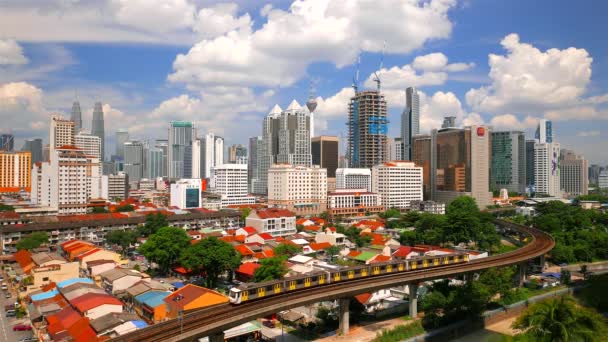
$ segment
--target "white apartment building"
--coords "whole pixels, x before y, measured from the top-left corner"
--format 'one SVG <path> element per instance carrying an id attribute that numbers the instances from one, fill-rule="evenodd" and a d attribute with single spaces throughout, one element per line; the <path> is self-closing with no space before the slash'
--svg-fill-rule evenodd
<path id="1" fill-rule="evenodd" d="M 288 164 L 274 164 L 268 171 L 268 204 L 275 207 L 284 208 L 292 211 L 299 215 L 313 215 L 326 211 L 327 195 L 327 170 L 316 166 L 311 167 L 299 166 L 295 166 Z"/>
<path id="2" fill-rule="evenodd" d="M 246 220 L 246 225 L 255 228 L 258 233 L 268 233 L 275 237 L 291 235 L 297 233 L 296 224 L 296 217 L 294 213 L 284 209 L 276 209 L 257 210 L 252 210 Z"/>
<path id="3" fill-rule="evenodd" d="M 560 166 L 560 186 L 562 191 L 569 196 L 573 196 L 588 195 L 588 183 L 589 185 L 588 173 L 589 165 L 587 160 L 581 155 L 577 154 L 573 151 L 565 149 L 561 151 Z"/>
<path id="4" fill-rule="evenodd" d="M 50 157 L 50 161 L 34 165 L 32 173 L 32 188 L 31 197 L 32 203 L 57 209 L 59 214 L 77 214 L 86 213 L 89 200 L 99 198 L 101 194 L 101 176 L 99 159 L 88 156 L 81 150 L 73 146 L 63 146 L 60 148 L 56 148 Z"/>
<path id="5" fill-rule="evenodd" d="M 129 188 L 128 177 L 124 172 L 119 172 L 118 174 L 104 175 L 102 177 L 102 186 L 101 197 L 108 200 L 112 201 L 116 199 L 124 200 L 124 199 L 128 198 L 128 192 Z"/>
<path id="6" fill-rule="evenodd" d="M 360 189 L 364 188 L 368 191 L 372 191 L 372 177 L 370 169 L 362 168 L 338 168 L 336 171 L 336 189 Z"/>
<path id="7" fill-rule="evenodd" d="M 559 167 L 560 145 L 559 143 L 552 142 L 540 143 L 536 142 L 534 146 L 534 166 L 535 178 L 536 194 L 542 194 L 554 197 L 561 197 L 560 172 Z"/>
<path id="8" fill-rule="evenodd" d="M 255 196 L 248 196 L 248 169 L 247 164 L 221 164 L 212 168 L 211 186 L 212 190 L 211 191 L 221 196 L 221 207 L 224 208 L 230 205 L 251 204 L 255 203 Z"/>
<path id="9" fill-rule="evenodd" d="M 74 135 L 75 125 L 74 121 L 67 120 L 63 116 L 59 115 L 52 115 L 51 118 L 50 131 L 49 136 L 50 140 L 49 147 L 49 155 L 53 155 L 52 151 L 56 148 L 63 146 L 74 146 L 75 142 Z"/>
<path id="10" fill-rule="evenodd" d="M 379 194 L 382 203 L 387 209 L 392 208 L 406 209 L 410 207 L 410 201 L 423 200 L 423 168 L 415 165 L 413 162 L 394 161 L 374 166 L 372 170 L 373 187 L 373 192 Z"/>
<path id="11" fill-rule="evenodd" d="M 92 135 L 89 132 L 82 131 L 74 136 L 75 146 L 84 151 L 86 155 L 94 157 L 100 160 L 101 154 L 101 140 L 98 136 Z"/>
<path id="12" fill-rule="evenodd" d="M 201 142 L 200 151 L 201 149 L 200 158 L 201 174 L 201 178 L 211 178 L 211 169 L 215 166 L 224 164 L 224 139 L 211 133 L 206 134 Z"/>
<path id="13" fill-rule="evenodd" d="M 415 211 L 428 213 L 435 214 L 444 215 L 446 206 L 445 203 L 443 203 L 432 201 L 411 201 L 410 204 L 411 210 Z"/>
<path id="14" fill-rule="evenodd" d="M 381 200 L 378 194 L 366 191 L 368 190 L 364 188 L 362 189 L 336 189 L 335 191 L 328 193 L 328 214 L 331 216 L 347 216 L 364 215 L 367 213 L 377 213 L 385 211 L 385 207 L 381 204 Z"/>
<path id="15" fill-rule="evenodd" d="M 178 207 L 180 209 L 201 208 L 202 200 L 201 187 L 202 189 L 202 183 L 201 179 L 181 179 L 172 184 L 171 183 L 170 198 L 170 205 Z"/>
<path id="16" fill-rule="evenodd" d="M 604 170 L 600 172 L 598 178 L 598 187 L 601 189 L 608 189 L 608 171 L 606 170 Z"/>

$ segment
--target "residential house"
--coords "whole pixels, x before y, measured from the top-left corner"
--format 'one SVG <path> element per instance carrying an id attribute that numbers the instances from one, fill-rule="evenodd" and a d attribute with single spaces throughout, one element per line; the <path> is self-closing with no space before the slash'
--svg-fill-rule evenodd
<path id="1" fill-rule="evenodd" d="M 49 253 L 45 252 L 33 254 L 27 251 L 23 250 L 15 253 L 15 258 L 20 267 L 17 273 L 24 278 L 23 286 L 19 290 L 26 294 L 39 290 L 44 286 L 52 282 L 56 283 L 65 280 L 78 277 L 79 273 L 77 262 L 68 262 L 60 256 L 54 253 Z"/>
<path id="2" fill-rule="evenodd" d="M 271 241 L 274 241 L 274 237 L 271 234 L 267 233 L 256 233 L 250 235 L 246 237 L 245 242 L 246 243 L 258 243 L 263 245 Z"/>
<path id="3" fill-rule="evenodd" d="M 249 226 L 245 226 L 245 227 L 237 229 L 234 235 L 237 236 L 248 236 L 254 234 L 258 232 L 256 229 L 256 228 Z"/>
<path id="4" fill-rule="evenodd" d="M 320 243 L 328 243 L 333 246 L 335 245 L 340 246 L 344 246 L 346 243 L 346 239 L 345 235 L 331 230 L 330 228 L 326 228 L 324 232 L 316 234 L 315 237 L 315 242 Z"/>
<path id="5" fill-rule="evenodd" d="M 136 283 L 145 278 L 150 278 L 147 274 L 143 273 L 130 269 L 118 267 L 111 270 L 101 273 L 100 275 L 102 282 L 102 286 L 109 292 L 113 294 L 127 289 L 132 286 Z"/>
<path id="6" fill-rule="evenodd" d="M 167 305 L 167 318 L 172 319 L 179 317 L 182 312 L 189 310 L 204 308 L 220 304 L 229 303 L 229 298 L 215 291 L 191 284 L 188 284 L 177 290 L 163 300 Z"/>
<path id="7" fill-rule="evenodd" d="M 121 313 L 123 310 L 123 303 L 115 297 L 108 294 L 91 293 L 87 293 L 72 300 L 71 303 L 74 308 L 83 315 L 91 320 L 95 319 L 110 313 Z"/>
<path id="8" fill-rule="evenodd" d="M 256 270 L 261 266 L 259 263 L 249 262 L 245 262 L 247 263 L 242 263 L 239 267 L 235 272 L 235 278 L 240 281 L 245 282 L 249 282 L 252 280 Z"/>
<path id="9" fill-rule="evenodd" d="M 114 328 L 126 322 L 136 320 L 140 317 L 131 313 L 123 312 L 121 313 L 110 313 L 90 321 L 90 325 L 95 332 L 100 336 L 108 335 L 112 333 Z"/>
<path id="10" fill-rule="evenodd" d="M 284 209 L 267 209 L 263 210 L 252 210 L 246 219 L 246 225 L 255 228 L 258 233 L 269 233 L 274 237 L 291 235 L 296 233 L 296 219 L 295 214 L 288 210 Z"/>
<path id="11" fill-rule="evenodd" d="M 80 265 L 83 270 L 86 270 L 89 262 L 101 260 L 111 260 L 119 264 L 124 263 L 120 254 L 106 249 L 99 248 L 95 248 L 84 253 L 75 258 L 80 261 Z"/>
<path id="12" fill-rule="evenodd" d="M 165 319 L 167 311 L 164 299 L 171 294 L 171 292 L 165 291 L 149 291 L 135 297 L 133 307 L 136 313 L 150 323 L 154 323 L 159 322 Z"/>

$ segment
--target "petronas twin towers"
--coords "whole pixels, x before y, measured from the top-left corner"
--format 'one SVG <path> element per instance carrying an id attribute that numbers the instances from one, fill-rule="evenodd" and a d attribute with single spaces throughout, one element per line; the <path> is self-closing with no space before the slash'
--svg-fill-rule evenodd
<path id="1" fill-rule="evenodd" d="M 105 138 L 104 119 L 104 115 L 102 106 L 101 102 L 97 102 L 94 106 L 91 130 L 91 134 L 100 138 L 101 142 L 101 161 L 105 160 Z M 78 100 L 73 103 L 71 114 L 71 120 L 75 122 L 74 129 L 76 134 L 82 130 L 82 114 L 80 104 Z"/>

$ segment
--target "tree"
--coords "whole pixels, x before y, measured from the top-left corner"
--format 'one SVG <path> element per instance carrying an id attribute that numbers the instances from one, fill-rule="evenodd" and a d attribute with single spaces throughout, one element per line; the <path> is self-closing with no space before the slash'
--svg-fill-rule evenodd
<path id="1" fill-rule="evenodd" d="M 30 234 L 24 238 L 19 240 L 16 245 L 17 250 L 31 250 L 49 242 L 49 238 L 47 232 L 35 232 Z"/>
<path id="2" fill-rule="evenodd" d="M 0 212 L 10 211 L 12 211 L 10 212 L 15 211 L 15 208 L 13 206 L 2 204 L 0 204 Z"/>
<path id="3" fill-rule="evenodd" d="M 398 217 L 400 216 L 400 212 L 399 209 L 395 208 L 390 208 L 380 215 L 381 217 L 386 219 L 391 218 Z"/>
<path id="4" fill-rule="evenodd" d="M 288 243 L 281 243 L 276 247 L 274 249 L 274 254 L 277 256 L 284 256 L 288 258 L 289 258 L 297 254 L 301 251 L 301 248 L 295 245 Z"/>
<path id="5" fill-rule="evenodd" d="M 566 269 L 562 269 L 561 272 L 560 277 L 561 283 L 565 285 L 569 285 L 571 282 L 571 273 L 570 271 Z"/>
<path id="6" fill-rule="evenodd" d="M 169 270 L 170 266 L 177 262 L 180 258 L 182 253 L 190 244 L 190 238 L 183 229 L 172 227 L 164 227 L 159 229 L 156 233 L 150 235 L 145 243 L 139 248 L 139 252 L 149 260 L 158 264 L 160 271 L 165 273 Z"/>
<path id="7" fill-rule="evenodd" d="M 244 207 L 240 209 L 241 215 L 241 219 L 244 223 L 246 220 L 246 219 L 249 215 L 252 209 L 249 207 Z"/>
<path id="8" fill-rule="evenodd" d="M 160 228 L 169 226 L 167 216 L 159 212 L 146 215 L 145 224 L 142 226 L 138 227 L 138 234 L 141 236 L 148 236 L 157 232 Z"/>
<path id="9" fill-rule="evenodd" d="M 606 324 L 603 320 L 603 317 L 592 310 L 578 306 L 572 297 L 567 296 L 561 298 L 541 302 L 532 305 L 514 322 L 513 327 L 517 329 L 526 330 L 525 335 L 536 341 L 605 341 L 608 337 Z"/>
<path id="10" fill-rule="evenodd" d="M 136 239 L 135 233 L 131 231 L 117 230 L 109 232 L 106 236 L 106 241 L 111 244 L 116 244 L 122 247 L 123 256 L 125 254 L 131 245 L 131 244 L 135 243 Z"/>
<path id="11" fill-rule="evenodd" d="M 319 215 L 320 218 L 327 222 L 331 222 L 331 218 L 328 213 L 329 212 L 325 211 L 320 214 Z"/>
<path id="12" fill-rule="evenodd" d="M 335 255 L 339 255 L 341 248 L 335 245 L 333 245 L 324 249 L 326 255 L 329 257 L 330 261 L 332 261 Z"/>
<path id="13" fill-rule="evenodd" d="M 511 266 L 506 267 L 498 268 L 490 268 L 485 270 L 481 272 L 478 280 L 482 285 L 486 286 L 491 296 L 498 294 L 503 298 L 512 289 L 513 285 L 513 280 L 515 273 L 515 268 Z"/>
<path id="14" fill-rule="evenodd" d="M 590 306 L 595 308 L 601 312 L 605 312 L 608 311 L 608 296 L 606 296 L 606 290 L 608 287 L 608 274 L 601 274 L 599 275 L 595 275 L 589 276 L 589 279 L 587 281 L 587 285 L 582 290 L 582 296 L 586 304 Z"/>
<path id="15" fill-rule="evenodd" d="M 134 206 L 129 204 L 127 204 L 125 205 L 117 206 L 115 210 L 117 211 L 115 212 L 131 212 L 135 210 Z"/>
<path id="16" fill-rule="evenodd" d="M 280 279 L 287 273 L 288 269 L 285 263 L 285 259 L 282 257 L 274 257 L 270 258 L 266 258 L 261 260 L 261 266 L 255 270 L 253 280 L 255 282 L 260 282 L 272 280 L 276 280 Z"/>
<path id="17" fill-rule="evenodd" d="M 585 264 L 584 264 L 580 266 L 580 272 L 583 276 L 583 277 L 586 281 L 589 274 L 588 271 L 588 266 Z"/>
<path id="18" fill-rule="evenodd" d="M 95 214 L 104 213 L 108 213 L 109 211 L 104 207 L 93 207 L 91 212 Z"/>
<path id="19" fill-rule="evenodd" d="M 222 273 L 227 272 L 231 273 L 240 265 L 241 255 L 236 251 L 232 245 L 221 240 L 215 237 L 210 237 L 190 246 L 183 252 L 181 259 L 182 266 L 193 271 L 198 272 L 204 271 L 207 276 L 207 286 L 211 288 L 215 287 L 217 280 Z"/>

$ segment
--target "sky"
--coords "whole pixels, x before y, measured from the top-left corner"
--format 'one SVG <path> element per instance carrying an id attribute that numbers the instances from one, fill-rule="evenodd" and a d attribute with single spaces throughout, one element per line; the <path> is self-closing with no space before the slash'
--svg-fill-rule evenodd
<path id="1" fill-rule="evenodd" d="M 406 87 L 416 86 L 421 94 L 421 133 L 440 127 L 443 116 L 457 116 L 459 125 L 486 124 L 497 130 L 524 130 L 530 139 L 540 118 L 553 119 L 554 139 L 564 147 L 583 154 L 591 163 L 608 164 L 608 111 L 608 23 L 602 16 L 608 12 L 608 1 L 599 1 L 525 0 L 298 0 L 217 2 L 205 0 L 8 0 L 0 2 L 0 131 L 15 134 L 17 148 L 28 138 L 40 137 L 47 141 L 50 114 L 61 113 L 68 117 L 72 103 L 77 97 L 83 109 L 83 126 L 90 129 L 92 107 L 97 100 L 104 104 L 107 151 L 114 151 L 114 134 L 117 129 L 128 129 L 133 139 L 166 139 L 169 120 L 195 121 L 201 135 L 210 131 L 225 138 L 225 144 L 247 144 L 248 138 L 261 134 L 262 119 L 276 103 L 285 109 L 294 98 L 303 106 L 312 90 L 318 102 L 315 118 L 315 134 L 346 135 L 347 107 L 358 68 L 360 88 L 376 88 L 371 76 L 378 71 L 389 107 L 389 136 L 398 137 Z"/>

